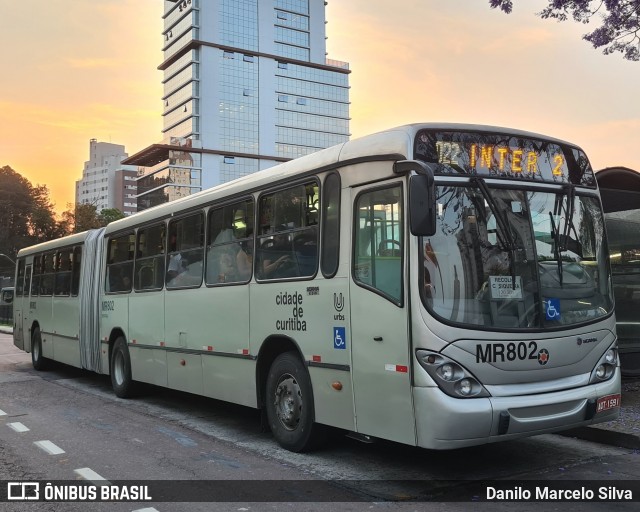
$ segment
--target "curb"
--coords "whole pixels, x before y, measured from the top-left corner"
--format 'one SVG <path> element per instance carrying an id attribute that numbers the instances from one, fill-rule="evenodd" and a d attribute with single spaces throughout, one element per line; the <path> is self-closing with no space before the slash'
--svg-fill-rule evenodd
<path id="1" fill-rule="evenodd" d="M 595 427 L 581 427 L 556 433 L 564 436 L 618 447 L 636 450 L 640 450 L 640 436 L 611 430 L 607 430 Z"/>

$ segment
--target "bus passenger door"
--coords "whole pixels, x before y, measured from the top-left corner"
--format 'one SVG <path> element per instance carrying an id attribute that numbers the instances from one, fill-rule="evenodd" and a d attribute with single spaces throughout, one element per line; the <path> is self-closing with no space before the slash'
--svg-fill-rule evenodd
<path id="1" fill-rule="evenodd" d="M 403 216 L 403 183 L 398 180 L 387 184 L 352 189 L 353 210 L 355 217 L 352 239 L 352 275 L 350 290 L 352 371 L 357 432 L 409 444 L 416 444 L 415 424 L 412 405 L 411 388 L 407 295 L 405 281 L 405 228 Z"/>
<path id="2" fill-rule="evenodd" d="M 29 297 L 31 285 L 31 273 L 32 265 L 28 264 L 25 268 L 24 272 L 21 276 L 21 268 L 19 268 L 18 280 L 22 282 L 16 282 L 16 292 L 20 286 L 22 290 L 19 297 L 17 293 L 14 294 L 14 345 L 23 350 L 30 347 L 30 340 L 26 348 L 24 338 L 25 326 L 28 333 L 27 315 L 25 314 L 29 307 Z"/>

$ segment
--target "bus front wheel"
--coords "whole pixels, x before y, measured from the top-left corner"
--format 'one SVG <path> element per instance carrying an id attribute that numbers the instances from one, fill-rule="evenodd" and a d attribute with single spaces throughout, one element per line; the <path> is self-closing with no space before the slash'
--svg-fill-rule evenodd
<path id="1" fill-rule="evenodd" d="M 276 440 L 283 448 L 295 452 L 308 451 L 317 447 L 323 438 L 321 431 L 322 427 L 314 422 L 314 407 L 311 381 L 307 370 L 297 355 L 293 352 L 285 352 L 277 357 L 272 364 L 267 377 L 266 390 L 266 409 L 269 426 Z"/>
<path id="2" fill-rule="evenodd" d="M 43 356 L 42 345 L 42 339 L 40 330 L 37 326 L 33 331 L 31 343 L 31 348 L 32 364 L 35 370 L 40 371 L 46 370 L 48 365 L 48 360 Z"/>
<path id="3" fill-rule="evenodd" d="M 112 352 L 110 364 L 110 373 L 113 390 L 118 398 L 128 398 L 134 395 L 135 382 L 132 380 L 131 363 L 130 356 L 126 342 L 123 337 L 119 337 L 115 341 Z"/>

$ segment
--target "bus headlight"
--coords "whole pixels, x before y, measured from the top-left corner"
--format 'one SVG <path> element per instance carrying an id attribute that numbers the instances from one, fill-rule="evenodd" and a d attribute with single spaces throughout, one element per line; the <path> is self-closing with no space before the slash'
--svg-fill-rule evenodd
<path id="1" fill-rule="evenodd" d="M 467 378 L 465 378 L 458 383 L 458 389 L 457 389 L 460 394 L 464 396 L 468 396 L 472 393 L 473 389 L 473 387 L 471 381 Z"/>
<path id="2" fill-rule="evenodd" d="M 426 350 L 418 349 L 416 353 L 417 360 L 437 384 L 440 389 L 450 396 L 457 398 L 467 398 L 486 397 L 490 396 L 487 390 L 482 385 L 469 371 L 453 360 L 440 354 L 432 352 Z"/>
<path id="3" fill-rule="evenodd" d="M 448 364 L 443 364 L 438 370 L 440 376 L 443 380 L 448 381 L 452 381 L 454 378 L 455 373 L 454 370 L 453 366 L 451 364 L 447 363 Z"/>
<path id="4" fill-rule="evenodd" d="M 618 364 L 618 352 L 616 348 L 610 348 L 599 360 L 591 374 L 590 383 L 595 383 L 604 381 L 610 379 L 613 375 Z"/>

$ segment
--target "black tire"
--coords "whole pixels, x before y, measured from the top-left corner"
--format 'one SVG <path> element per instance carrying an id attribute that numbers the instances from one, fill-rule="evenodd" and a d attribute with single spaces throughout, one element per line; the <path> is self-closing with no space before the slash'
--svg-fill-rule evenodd
<path id="1" fill-rule="evenodd" d="M 31 348 L 32 364 L 35 370 L 39 371 L 43 371 L 48 368 L 49 360 L 43 356 L 42 344 L 42 340 L 40 330 L 37 326 L 33 331 L 31 341 Z"/>
<path id="2" fill-rule="evenodd" d="M 116 395 L 120 398 L 129 398 L 135 395 L 136 387 L 136 383 L 132 380 L 131 363 L 130 357 L 126 341 L 123 337 L 118 337 L 115 342 L 112 350 L 110 362 L 110 374 L 112 387 Z"/>
<path id="3" fill-rule="evenodd" d="M 281 446 L 289 451 L 300 452 L 309 451 L 319 447 L 325 437 L 323 427 L 314 422 L 314 405 L 311 381 L 306 368 L 295 352 L 286 352 L 276 357 L 269 370 L 266 385 L 266 408 L 268 423 L 274 437 Z"/>

